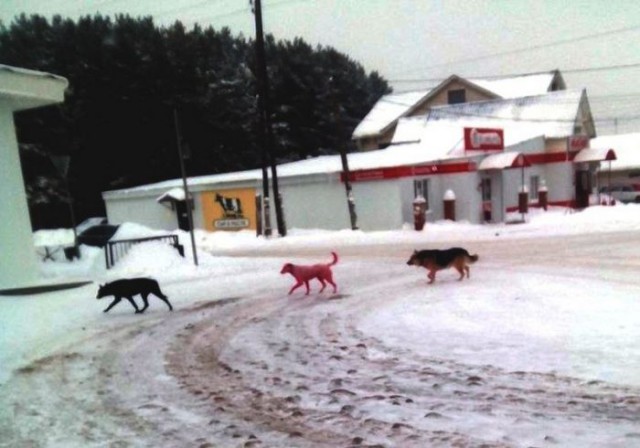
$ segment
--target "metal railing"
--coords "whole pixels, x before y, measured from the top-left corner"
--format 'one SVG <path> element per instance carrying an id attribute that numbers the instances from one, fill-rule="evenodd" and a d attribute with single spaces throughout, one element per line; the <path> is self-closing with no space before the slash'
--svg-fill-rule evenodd
<path id="1" fill-rule="evenodd" d="M 121 258 L 125 255 L 133 245 L 153 241 L 163 241 L 174 247 L 183 258 L 184 256 L 184 249 L 183 245 L 179 244 L 179 240 L 177 235 L 165 235 L 161 236 L 149 237 L 144 238 L 108 241 L 104 248 L 106 264 L 106 268 L 109 269 Z"/>

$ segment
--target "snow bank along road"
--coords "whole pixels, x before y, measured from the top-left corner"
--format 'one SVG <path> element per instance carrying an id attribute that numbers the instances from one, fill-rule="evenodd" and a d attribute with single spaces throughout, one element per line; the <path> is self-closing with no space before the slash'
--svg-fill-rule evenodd
<path id="1" fill-rule="evenodd" d="M 0 447 L 247 447 L 384 446 L 389 447 L 640 446 L 640 392 L 639 388 L 551 373 L 505 369 L 495 365 L 476 365 L 446 357 L 433 357 L 386 343 L 373 331 L 364 332 L 360 322 L 369 314 L 412 294 L 418 300 L 432 300 L 438 290 L 454 301 L 456 291 L 479 291 L 498 274 L 506 282 L 516 275 L 545 275 L 552 272 L 555 280 L 580 281 L 575 272 L 590 271 L 610 282 L 611 288 L 640 288 L 636 265 L 625 256 L 640 247 L 640 236 L 628 232 L 590 236 L 461 243 L 481 255 L 480 262 L 472 267 L 471 280 L 459 284 L 453 271 L 440 273 L 435 285 L 427 286 L 425 272 L 403 265 L 413 247 L 361 246 L 341 250 L 342 263 L 335 269 L 340 288 L 339 294 L 285 296 L 292 279 L 271 280 L 285 256 L 276 252 L 264 253 L 265 272 L 236 272 L 233 285 L 216 289 L 216 279 L 201 280 L 209 295 L 188 306 L 179 306 L 179 283 L 167 286 L 177 311 L 169 313 L 154 299 L 149 314 L 127 316 L 114 325 L 112 315 L 105 315 L 105 325 L 63 349 L 19 369 L 0 389 Z M 304 254 L 288 254 L 287 259 L 329 260 L 327 250 L 315 249 Z M 242 284 L 265 282 L 245 296 Z"/>

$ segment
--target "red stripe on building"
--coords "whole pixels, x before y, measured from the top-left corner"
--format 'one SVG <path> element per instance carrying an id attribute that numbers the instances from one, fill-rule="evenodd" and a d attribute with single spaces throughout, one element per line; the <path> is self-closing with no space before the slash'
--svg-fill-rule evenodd
<path id="1" fill-rule="evenodd" d="M 477 166 L 474 162 L 468 161 L 453 163 L 393 167 L 350 171 L 350 182 L 396 179 L 406 177 L 472 172 L 477 170 Z M 523 154 L 531 165 L 536 165 L 566 162 L 571 160 L 571 156 L 576 156 L 563 151 L 564 152 Z M 341 181 L 344 181 L 344 173 L 341 173 Z"/>
<path id="2" fill-rule="evenodd" d="M 553 153 L 545 153 L 525 154 L 525 156 L 532 165 L 537 164 L 543 164 L 564 162 L 569 160 L 567 152 L 555 152 Z"/>
<path id="3" fill-rule="evenodd" d="M 471 172 L 476 170 L 476 163 L 466 161 L 464 162 L 445 164 L 436 164 L 413 166 L 406 166 L 364 170 L 351 171 L 349 179 L 351 182 L 394 179 L 419 176 Z M 344 181 L 344 173 L 341 173 L 341 180 Z"/>

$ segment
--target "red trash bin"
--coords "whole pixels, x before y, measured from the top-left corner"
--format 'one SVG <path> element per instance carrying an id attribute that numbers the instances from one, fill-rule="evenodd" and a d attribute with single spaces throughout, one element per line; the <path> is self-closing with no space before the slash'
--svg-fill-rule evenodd
<path id="1" fill-rule="evenodd" d="M 419 195 L 413 200 L 413 210 L 414 226 L 415 230 L 419 231 L 423 230 L 426 220 L 426 200 L 423 196 Z"/>

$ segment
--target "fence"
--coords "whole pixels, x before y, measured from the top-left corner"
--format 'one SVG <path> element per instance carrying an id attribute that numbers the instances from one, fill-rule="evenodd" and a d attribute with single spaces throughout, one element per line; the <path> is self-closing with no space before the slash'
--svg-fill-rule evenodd
<path id="1" fill-rule="evenodd" d="M 179 242 L 177 235 L 164 235 L 162 236 L 150 237 L 134 239 L 120 240 L 108 241 L 104 248 L 106 264 L 106 268 L 109 269 L 121 258 L 126 254 L 133 245 L 153 241 L 165 241 L 176 249 L 183 258 L 184 256 L 184 247 Z"/>

